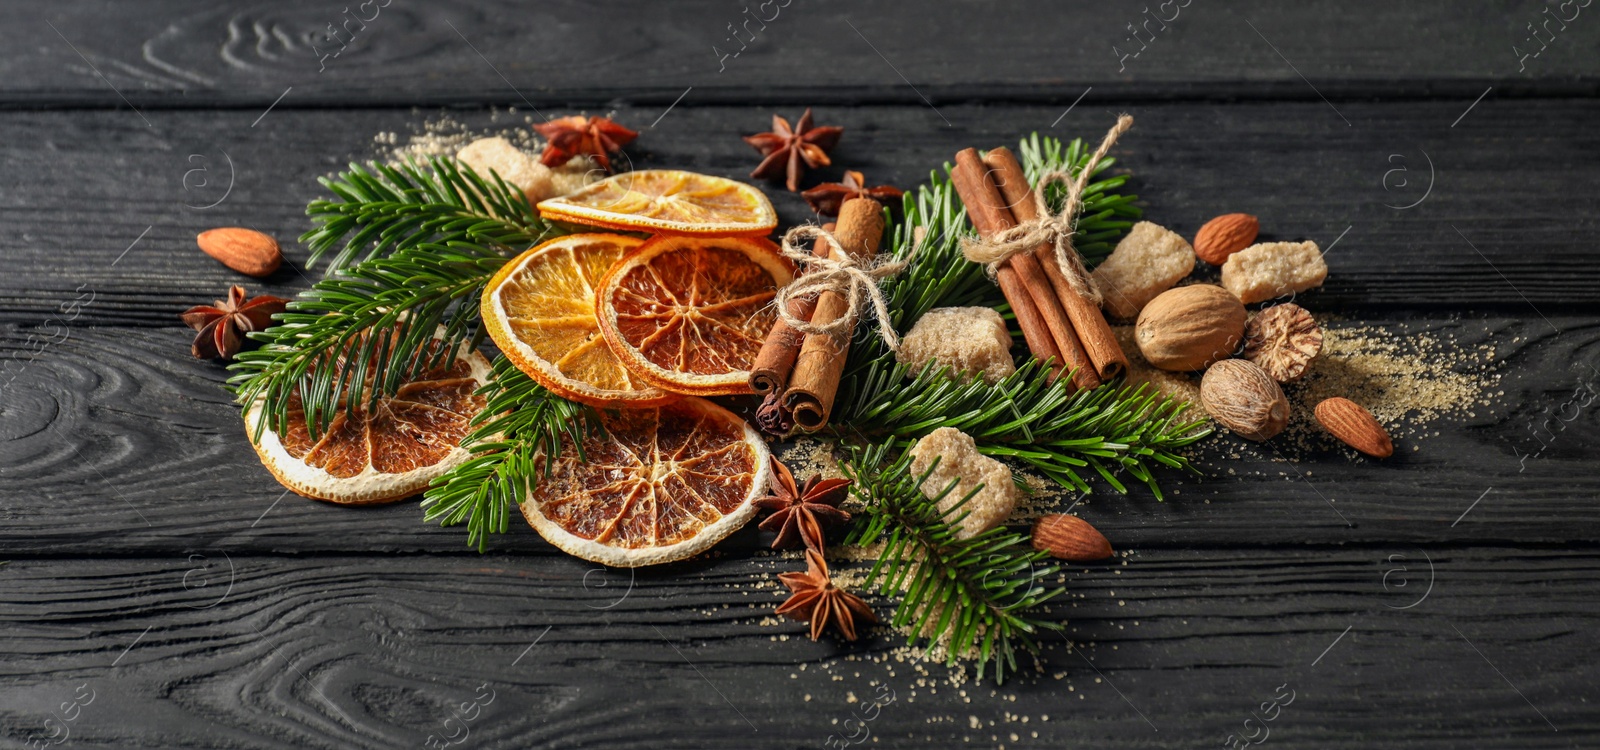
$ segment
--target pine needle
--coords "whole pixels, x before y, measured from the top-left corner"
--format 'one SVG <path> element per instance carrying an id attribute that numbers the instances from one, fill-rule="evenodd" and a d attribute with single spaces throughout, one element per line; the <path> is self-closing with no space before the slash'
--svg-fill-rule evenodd
<path id="1" fill-rule="evenodd" d="M 1046 364 L 1025 356 L 1016 372 L 994 384 L 955 378 L 945 369 L 930 365 L 914 373 L 874 336 L 857 331 L 833 411 L 832 434 L 853 443 L 845 469 L 865 507 L 847 542 L 865 545 L 883 542 L 884 550 L 868 576 L 882 595 L 901 598 L 890 623 L 948 648 L 948 661 L 975 660 L 980 678 L 992 664 L 997 682 L 1016 669 L 1018 651 L 1036 651 L 1035 632 L 1062 628 L 1032 613 L 1061 591 L 1046 584 L 1058 570 L 1020 534 L 998 527 L 966 541 L 954 538 L 970 494 L 945 512 L 937 508 L 956 483 L 929 499 L 920 489 L 929 474 L 911 476 L 909 445 L 941 426 L 957 428 L 974 438 L 980 453 L 1028 465 L 1064 487 L 1087 492 L 1094 477 L 1125 493 L 1122 477 L 1131 476 L 1162 498 L 1154 468 L 1194 469 L 1180 451 L 1209 434 L 1201 421 L 1182 419 L 1185 404 L 1116 382 L 1085 392 L 1071 392 L 1069 376 L 1052 381 Z M 948 177 L 934 172 L 928 184 L 902 198 L 904 221 L 891 224 L 889 256 L 910 262 L 907 270 L 883 283 L 894 328 L 902 333 L 934 307 L 987 306 L 1009 317 L 1009 306 L 981 267 L 962 258 L 959 239 L 972 231 Z M 1127 176 L 1116 176 L 1090 184 L 1074 242 L 1091 267 L 1104 258 L 1140 214 L 1132 196 L 1120 193 Z M 1068 144 L 1035 134 L 1021 143 L 1020 160 L 1030 181 L 1058 168 L 1083 169 L 1089 153 L 1080 140 Z M 1052 187 L 1046 198 L 1053 210 L 1060 210 L 1064 190 Z M 1096 173 L 1111 166 L 1109 158 L 1097 166 Z"/>
<path id="2" fill-rule="evenodd" d="M 1145 385 L 1110 384 L 1090 391 L 1070 392 L 1070 378 L 1064 376 L 1052 382 L 1044 365 L 1032 359 L 1014 373 L 992 385 L 978 378 L 969 382 L 951 377 L 946 369 L 929 366 L 908 381 L 909 368 L 891 360 L 864 372 L 854 387 L 856 395 L 836 417 L 835 434 L 872 440 L 888 436 L 905 445 L 941 427 L 953 427 L 971 436 L 982 454 L 1024 462 L 1064 487 L 1085 492 L 1092 490 L 1083 473 L 1088 470 L 1121 493 L 1127 490 L 1117 475 L 1124 472 L 1147 486 L 1158 499 L 1164 497 L 1152 469 L 1159 466 L 1194 471 L 1181 451 L 1210 434 L 1203 421 L 1182 419 L 1185 403 L 1158 396 Z"/>
<path id="3" fill-rule="evenodd" d="M 433 157 L 424 166 L 409 160 L 399 167 L 372 161 L 367 166 L 351 163 L 349 171 L 318 180 L 336 197 L 311 201 L 306 209 L 315 226 L 299 239 L 311 249 L 308 268 L 326 257 L 328 272 L 425 242 L 444 244 L 464 242 L 480 246 L 525 249 L 565 231 L 541 219 L 521 191 L 492 172 L 486 179 L 466 165 L 447 157 Z"/>
<path id="4" fill-rule="evenodd" d="M 450 365 L 463 347 L 475 347 L 481 339 L 477 300 L 486 281 L 508 260 L 499 249 L 457 243 L 449 246 L 426 243 L 396 251 L 388 257 L 370 259 L 318 282 L 291 303 L 272 328 L 248 334 L 262 346 L 237 355 L 228 383 L 245 409 L 261 399 L 267 418 L 256 427 L 282 433 L 286 428 L 293 399 L 297 394 L 303 404 L 306 425 L 315 439 L 341 413 L 373 405 L 428 368 Z"/>

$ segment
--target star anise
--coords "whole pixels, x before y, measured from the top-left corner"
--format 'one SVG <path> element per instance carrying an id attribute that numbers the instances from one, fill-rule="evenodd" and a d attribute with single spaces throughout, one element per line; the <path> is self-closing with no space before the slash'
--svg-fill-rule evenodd
<path id="1" fill-rule="evenodd" d="M 227 299 L 215 301 L 213 305 L 198 305 L 187 310 L 180 315 L 184 323 L 198 332 L 192 345 L 192 354 L 198 358 L 228 359 L 238 352 L 244 341 L 243 333 L 263 330 L 271 324 L 271 315 L 284 311 L 288 300 L 270 295 L 263 295 L 247 300 L 244 287 L 234 285 L 229 290 Z"/>
<path id="2" fill-rule="evenodd" d="M 778 608 L 775 613 L 810 623 L 810 638 L 816 641 L 830 622 L 845 639 L 853 641 L 857 639 L 856 623 L 875 624 L 877 620 L 871 609 L 864 601 L 833 584 L 821 552 L 809 548 L 806 552 L 807 569 L 805 573 L 779 573 L 779 579 L 794 593 Z"/>
<path id="3" fill-rule="evenodd" d="M 595 116 L 569 116 L 534 125 L 534 129 L 549 142 L 541 155 L 541 161 L 545 166 L 554 167 L 562 165 L 578 155 L 589 155 L 607 172 L 611 171 L 608 153 L 618 151 L 637 137 L 638 133 L 622 126 L 606 118 Z"/>
<path id="4" fill-rule="evenodd" d="M 835 126 L 817 127 L 812 126 L 812 110 L 808 108 L 792 130 L 788 121 L 777 115 L 773 116 L 773 131 L 744 137 L 745 141 L 761 152 L 765 158 L 751 174 L 752 178 L 771 179 L 787 174 L 786 185 L 791 192 L 797 191 L 799 179 L 806 167 L 815 168 L 832 164 L 826 152 L 836 146 L 843 129 Z"/>
<path id="5" fill-rule="evenodd" d="M 871 198 L 883 203 L 899 198 L 904 194 L 903 190 L 887 185 L 868 188 L 862 172 L 847 170 L 843 183 L 825 183 L 806 190 L 801 194 L 817 213 L 822 215 L 837 216 L 844 202 L 854 198 Z"/>
<path id="6" fill-rule="evenodd" d="M 771 546 L 775 549 L 794 548 L 802 541 L 807 548 L 819 550 L 823 548 L 823 526 L 847 522 L 851 515 L 837 507 L 846 497 L 850 479 L 823 479 L 818 475 L 814 475 L 798 488 L 792 474 L 777 458 L 769 458 L 772 476 L 771 483 L 773 494 L 757 501 L 757 506 L 774 512 L 760 524 L 759 528 L 779 533 Z"/>

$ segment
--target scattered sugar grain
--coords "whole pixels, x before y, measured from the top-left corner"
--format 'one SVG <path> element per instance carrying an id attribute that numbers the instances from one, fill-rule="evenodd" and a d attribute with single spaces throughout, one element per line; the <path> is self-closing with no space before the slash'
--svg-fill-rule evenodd
<path id="1" fill-rule="evenodd" d="M 1420 439 L 1441 434 L 1433 423 L 1440 419 L 1468 417 L 1488 402 L 1501 377 L 1495 368 L 1495 350 L 1489 342 L 1465 343 L 1454 340 L 1448 331 L 1416 330 L 1404 322 L 1391 327 L 1320 320 L 1324 333 L 1323 352 L 1303 380 L 1284 387 L 1293 409 L 1286 442 L 1301 448 L 1330 448 L 1340 445 L 1315 422 L 1314 406 L 1327 398 L 1343 396 L 1368 409 L 1394 438 Z"/>

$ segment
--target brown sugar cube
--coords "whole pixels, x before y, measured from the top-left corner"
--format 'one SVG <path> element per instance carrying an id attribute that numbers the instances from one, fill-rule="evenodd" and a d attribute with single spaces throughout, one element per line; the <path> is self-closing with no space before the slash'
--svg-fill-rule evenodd
<path id="1" fill-rule="evenodd" d="M 909 366 L 908 377 L 916 377 L 930 361 L 936 367 L 947 367 L 955 377 L 968 381 L 976 375 L 993 384 L 1016 370 L 1010 351 L 1012 340 L 1001 314 L 989 307 L 954 307 L 933 309 L 924 314 L 904 337 L 896 356 L 898 362 Z"/>
<path id="2" fill-rule="evenodd" d="M 1126 320 L 1135 318 L 1146 304 L 1193 272 L 1196 261 L 1195 251 L 1182 236 L 1151 222 L 1138 222 L 1119 243 L 1113 252 L 1091 275 L 1104 300 L 1106 311 L 1114 318 Z"/>
<path id="3" fill-rule="evenodd" d="M 1009 468 L 999 461 L 979 453 L 972 437 L 953 428 L 936 429 L 912 446 L 912 473 L 919 477 L 938 459 L 937 465 L 921 486 L 922 492 L 932 499 L 955 481 L 957 485 L 939 501 L 939 508 L 947 513 L 978 486 L 983 487 L 953 515 L 966 514 L 959 523 L 957 539 L 968 539 L 1001 524 L 1010 516 L 1022 494 L 1014 482 Z"/>
<path id="4" fill-rule="evenodd" d="M 475 139 L 457 153 L 457 159 L 470 167 L 485 179 L 491 181 L 491 172 L 496 173 L 509 184 L 521 190 L 531 204 L 555 196 L 551 170 L 531 155 L 517 148 L 503 137 Z"/>
<path id="5" fill-rule="evenodd" d="M 1255 244 L 1230 256 L 1222 267 L 1221 285 L 1248 304 L 1267 300 L 1320 286 L 1327 276 L 1328 268 L 1316 243 L 1311 241 L 1298 242 L 1272 242 Z"/>

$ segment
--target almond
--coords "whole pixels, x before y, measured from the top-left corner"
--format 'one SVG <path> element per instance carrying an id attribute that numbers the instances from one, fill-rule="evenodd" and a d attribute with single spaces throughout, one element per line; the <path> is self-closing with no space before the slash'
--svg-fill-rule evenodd
<path id="1" fill-rule="evenodd" d="M 1362 453 L 1375 458 L 1385 458 L 1393 455 L 1393 446 L 1391 438 L 1370 412 L 1354 402 L 1342 397 L 1332 397 L 1321 402 L 1314 408 L 1315 419 L 1332 435 L 1349 446 Z"/>
<path id="2" fill-rule="evenodd" d="M 1113 551 L 1109 541 L 1089 523 L 1076 516 L 1060 514 L 1042 516 L 1036 523 L 1032 532 L 1032 546 L 1037 550 L 1045 551 L 1055 558 L 1081 562 L 1100 560 L 1111 556 Z"/>
<path id="3" fill-rule="evenodd" d="M 1200 259 L 1213 265 L 1222 265 L 1229 256 L 1251 245 L 1258 235 L 1259 222 L 1256 216 L 1242 213 L 1233 213 L 1214 218 L 1201 227 L 1197 233 L 1193 245 L 1194 251 Z"/>
<path id="4" fill-rule="evenodd" d="M 197 235 L 197 243 L 200 249 L 229 268 L 240 273 L 259 278 L 269 276 L 278 269 L 283 259 L 280 248 L 276 240 L 270 236 L 251 229 L 236 227 L 215 228 Z"/>

